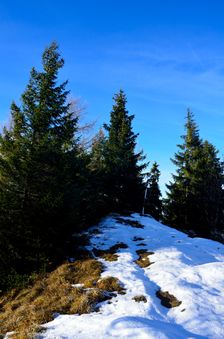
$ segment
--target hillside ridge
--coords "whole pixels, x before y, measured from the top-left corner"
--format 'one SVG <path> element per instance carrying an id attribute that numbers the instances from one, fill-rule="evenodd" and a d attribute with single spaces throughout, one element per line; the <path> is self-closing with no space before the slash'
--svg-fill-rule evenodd
<path id="1" fill-rule="evenodd" d="M 115 293 L 111 300 L 100 302 L 98 312 L 80 315 L 57 315 L 54 320 L 44 325 L 45 332 L 38 335 L 39 339 L 65 338 L 71 339 L 77 338 L 84 339 L 96 337 L 101 338 L 175 338 L 223 338 L 224 310 L 224 280 L 224 245 L 214 241 L 200 238 L 190 238 L 185 234 L 162 224 L 149 217 L 136 214 L 125 216 L 115 214 L 106 218 L 96 227 L 90 228 L 91 238 L 87 248 L 104 267 L 100 278 L 113 277 L 118 279 L 124 290 L 122 294 Z"/>

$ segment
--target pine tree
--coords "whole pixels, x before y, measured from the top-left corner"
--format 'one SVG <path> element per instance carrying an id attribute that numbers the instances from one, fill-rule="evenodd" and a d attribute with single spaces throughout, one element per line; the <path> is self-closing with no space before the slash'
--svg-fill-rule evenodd
<path id="1" fill-rule="evenodd" d="M 173 182 L 170 182 L 167 186 L 168 190 L 167 195 L 167 199 L 165 199 L 164 221 L 169 224 L 175 227 L 179 228 L 188 229 L 194 226 L 189 219 L 189 215 L 191 200 L 190 179 L 192 174 L 191 171 L 192 164 L 198 161 L 198 155 L 201 149 L 201 142 L 197 126 L 194 120 L 193 114 L 188 109 L 187 116 L 187 121 L 185 125 L 186 134 L 181 137 L 184 142 L 178 145 L 179 150 L 171 160 L 177 168 L 176 174 L 173 174 Z"/>
<path id="2" fill-rule="evenodd" d="M 142 202 L 144 188 L 142 171 L 146 166 L 148 164 L 138 163 L 145 159 L 141 152 L 135 153 L 137 135 L 132 131 L 132 122 L 135 115 L 129 115 L 126 106 L 127 101 L 126 96 L 122 90 L 112 98 L 115 102 L 110 117 L 110 124 L 104 126 L 108 133 L 108 139 L 106 145 L 105 161 L 106 165 L 107 185 L 106 192 L 110 201 L 110 205 L 115 209 L 119 210 L 126 209 L 140 210 Z"/>
<path id="3" fill-rule="evenodd" d="M 105 170 L 105 152 L 106 138 L 103 130 L 101 128 L 98 133 L 95 136 L 92 141 L 90 158 L 91 158 L 90 164 L 89 167 L 92 172 L 99 173 L 100 173 L 101 176 Z"/>
<path id="4" fill-rule="evenodd" d="M 86 197 L 87 200 L 85 213 L 91 217 L 91 223 L 104 215 L 109 211 L 107 202 L 107 198 L 105 192 L 105 182 L 106 178 L 105 173 L 105 152 L 106 138 L 102 129 L 101 128 L 92 140 L 91 150 L 89 156 L 88 168 L 89 172 L 87 174 L 87 185 L 88 187 Z"/>
<path id="5" fill-rule="evenodd" d="M 161 193 L 159 187 L 159 178 L 160 176 L 159 165 L 155 162 L 152 166 L 151 170 L 149 174 L 149 177 L 147 185 L 148 187 L 147 189 L 147 193 L 145 201 L 145 212 L 150 215 L 154 218 L 159 221 L 161 219 L 162 213 L 162 206 Z"/>
<path id="6" fill-rule="evenodd" d="M 74 223 L 75 217 L 79 215 L 78 209 L 80 198 L 80 182 L 82 178 L 82 158 L 79 153 L 76 134 L 78 119 L 74 117 L 67 100 L 68 92 L 66 88 L 67 82 L 58 85 L 58 73 L 65 63 L 59 54 L 57 43 L 52 43 L 44 52 L 42 57 L 43 71 L 39 72 L 32 68 L 29 82 L 21 100 L 21 108 L 14 103 L 11 107 L 12 124 L 9 129 L 5 128 L 0 136 L 0 209 L 2 213 L 1 233 L 7 234 L 7 238 L 18 262 L 22 261 L 24 270 L 26 259 L 29 264 L 34 261 L 34 267 L 38 267 L 41 263 L 41 257 L 50 254 L 57 253 L 57 246 L 53 251 L 53 246 L 58 242 L 63 242 L 63 238 L 68 235 L 70 224 Z"/>
<path id="7" fill-rule="evenodd" d="M 168 190 L 166 200 L 165 198 L 164 222 L 177 228 L 188 230 L 194 230 L 198 235 L 205 236 L 209 236 L 212 229 L 216 228 L 220 222 L 221 214 L 220 200 L 222 195 L 223 169 L 223 165 L 217 157 L 217 152 L 213 146 L 207 142 L 203 142 L 199 136 L 199 132 L 192 113 L 188 110 L 187 117 L 187 122 L 185 126 L 186 133 L 183 137 L 184 143 L 178 146 L 180 150 L 176 153 L 173 162 L 177 168 L 177 172 L 173 177 L 173 181 L 167 185 Z"/>
<path id="8" fill-rule="evenodd" d="M 201 212 L 198 219 L 198 223 L 201 227 L 201 235 L 210 235 L 215 231 L 223 228 L 223 188 L 222 188 L 224 181 L 224 163 L 220 161 L 218 156 L 218 152 L 214 146 L 206 140 L 204 141 L 202 147 L 202 156 L 195 169 L 198 173 L 197 177 L 194 178 L 195 193 L 194 193 L 197 197 L 196 203 L 198 208 Z"/>

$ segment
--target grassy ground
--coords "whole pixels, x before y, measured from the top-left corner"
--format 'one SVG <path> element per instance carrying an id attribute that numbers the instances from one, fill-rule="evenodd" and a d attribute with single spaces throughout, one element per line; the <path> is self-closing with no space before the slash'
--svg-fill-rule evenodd
<path id="1" fill-rule="evenodd" d="M 122 294 L 123 290 L 118 280 L 112 277 L 108 277 L 101 279 L 101 274 L 103 270 L 102 264 L 96 260 L 91 258 L 87 258 L 73 263 L 66 263 L 58 267 L 56 270 L 49 274 L 38 278 L 34 284 L 24 289 L 15 289 L 0 298 L 0 335 L 9 332 L 14 331 L 12 338 L 21 339 L 27 339 L 34 338 L 35 333 L 40 330 L 40 325 L 53 319 L 54 313 L 71 314 L 77 314 L 89 313 L 97 310 L 97 303 L 111 298 L 113 294 L 109 294 L 115 291 Z M 83 284 L 80 286 L 73 286 L 76 284 Z"/>

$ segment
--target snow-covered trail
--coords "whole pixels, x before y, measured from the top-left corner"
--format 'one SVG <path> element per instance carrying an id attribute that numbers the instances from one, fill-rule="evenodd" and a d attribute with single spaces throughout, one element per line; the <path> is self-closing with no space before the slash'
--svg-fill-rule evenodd
<path id="1" fill-rule="evenodd" d="M 148 217 L 143 217 L 135 213 L 130 217 L 121 217 L 125 219 L 131 219 L 142 224 L 145 228 L 136 228 L 122 223 L 114 217 L 108 217 L 99 225 L 100 233 L 93 236 L 89 248 L 107 249 L 121 241 L 129 246 L 124 249 L 119 249 L 117 253 L 119 256 L 117 261 L 110 262 L 100 259 L 106 267 L 101 277 L 113 276 L 118 278 L 123 284 L 126 290 L 126 294 L 117 296 L 108 301 L 101 303 L 100 311 L 89 314 L 80 315 L 60 315 L 46 325 L 47 330 L 40 338 L 51 339 L 129 338 L 181 339 L 192 338 L 210 338 L 219 339 L 224 338 L 224 245 L 214 241 L 197 238 L 190 238 L 185 234 L 163 225 Z M 182 302 L 180 306 L 169 309 L 161 305 L 160 299 L 157 298 L 156 293 L 159 289 L 169 292 Z M 143 269 L 134 262 L 138 257 L 136 250 L 144 249 L 155 253 L 148 257 L 153 264 Z M 143 294 L 148 302 L 136 302 L 132 298 Z"/>

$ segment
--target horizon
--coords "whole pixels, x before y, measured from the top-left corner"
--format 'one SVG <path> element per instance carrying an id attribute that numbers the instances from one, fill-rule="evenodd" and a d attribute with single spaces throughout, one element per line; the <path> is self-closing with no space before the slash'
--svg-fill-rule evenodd
<path id="1" fill-rule="evenodd" d="M 85 118 L 87 122 L 97 120 L 94 131 L 109 120 L 113 96 L 121 87 L 127 95 L 127 107 L 130 114 L 135 114 L 134 131 L 140 133 L 138 140 L 138 148 L 143 149 L 146 154 L 151 166 L 154 161 L 158 162 L 162 174 L 160 182 L 163 195 L 165 190 L 165 185 L 170 179 L 170 175 L 175 169 L 170 160 L 177 150 L 177 146 L 184 131 L 185 116 L 188 107 L 193 111 L 202 138 L 207 139 L 216 146 L 222 157 L 223 149 L 223 129 L 222 124 L 224 112 L 224 52 L 222 11 L 224 6 L 221 1 L 216 1 L 216 6 L 199 1 L 195 4 L 192 0 L 182 5 L 177 1 L 158 1 L 143 1 L 136 6 L 134 1 L 113 1 L 113 5 L 98 1 L 93 4 L 91 1 L 79 2 L 75 4 L 68 0 L 64 9 L 58 7 L 59 1 L 49 1 L 45 4 L 42 0 L 37 3 L 30 3 L 23 1 L 16 3 L 0 2 L 0 41 L 1 45 L 0 64 L 1 79 L 0 88 L 1 109 L 0 114 L 0 126 L 7 124 L 10 118 L 10 105 L 13 100 L 17 103 L 27 84 L 31 67 L 41 68 L 41 55 L 45 47 L 54 40 L 58 42 L 62 56 L 65 60 L 65 65 L 60 74 L 60 80 L 70 80 L 67 88 L 71 91 L 70 98 L 78 98 L 86 108 Z"/>

